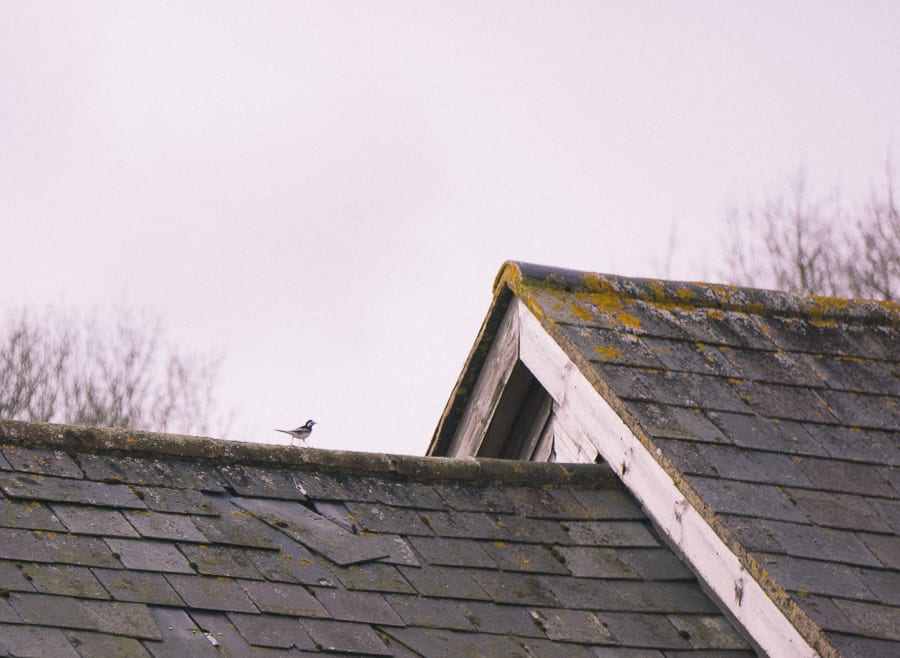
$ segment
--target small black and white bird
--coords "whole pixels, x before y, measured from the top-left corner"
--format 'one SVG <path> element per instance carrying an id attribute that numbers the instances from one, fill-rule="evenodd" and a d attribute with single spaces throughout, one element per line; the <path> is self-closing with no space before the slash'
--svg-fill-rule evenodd
<path id="1" fill-rule="evenodd" d="M 314 420 L 308 420 L 305 424 L 292 430 L 284 430 L 278 429 L 274 430 L 277 431 L 288 434 L 294 439 L 296 439 L 302 442 L 311 434 L 313 427 L 316 424 Z"/>

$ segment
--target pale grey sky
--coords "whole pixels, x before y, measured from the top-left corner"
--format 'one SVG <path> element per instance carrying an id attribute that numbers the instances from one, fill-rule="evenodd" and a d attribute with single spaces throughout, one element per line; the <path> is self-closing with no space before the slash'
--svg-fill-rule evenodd
<path id="1" fill-rule="evenodd" d="M 819 182 L 863 193 L 900 136 L 900 2 L 228 2 L 5 2 L 0 5 L 0 309 L 62 301 L 81 307 L 102 306 L 122 297 L 160 314 L 171 338 L 189 347 L 225 351 L 218 399 L 239 411 L 228 438 L 282 442 L 272 429 L 317 420 L 312 446 L 422 454 L 489 305 L 493 277 L 505 258 L 628 275 L 657 276 L 674 222 L 680 251 L 670 275 L 690 279 L 713 277 L 725 206 L 765 192 L 801 165 Z"/>

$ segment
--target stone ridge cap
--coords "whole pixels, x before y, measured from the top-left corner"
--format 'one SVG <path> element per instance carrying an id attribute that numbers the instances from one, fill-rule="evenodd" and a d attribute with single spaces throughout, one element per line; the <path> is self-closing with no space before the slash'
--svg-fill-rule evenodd
<path id="1" fill-rule="evenodd" d="M 107 453 L 144 458 L 214 461 L 218 464 L 233 464 L 295 467 L 299 470 L 379 477 L 386 479 L 424 482 L 455 481 L 485 484 L 527 485 L 557 485 L 575 488 L 616 488 L 616 478 L 607 465 L 542 463 L 488 458 L 452 458 L 329 450 L 253 443 L 201 437 L 128 430 L 124 428 L 108 428 L 9 420 L 0 420 L 0 443 L 36 449 L 61 450 L 71 455 L 81 453 Z"/>
<path id="2" fill-rule="evenodd" d="M 668 309 L 675 308 L 686 310 L 704 308 L 765 316 L 790 317 L 812 321 L 832 321 L 837 320 L 876 325 L 900 326 L 900 306 L 897 302 L 820 296 L 805 296 L 779 291 L 730 285 L 629 277 L 559 268 L 509 260 L 505 262 L 498 273 L 494 283 L 494 294 L 498 296 L 505 287 L 520 296 L 527 295 L 528 288 L 546 288 L 576 293 L 609 295 L 628 301 L 641 301 Z"/>

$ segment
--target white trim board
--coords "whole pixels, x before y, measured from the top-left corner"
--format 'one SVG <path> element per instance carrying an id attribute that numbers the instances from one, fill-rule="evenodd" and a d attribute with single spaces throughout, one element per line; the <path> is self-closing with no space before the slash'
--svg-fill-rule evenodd
<path id="1" fill-rule="evenodd" d="M 744 569 L 739 560 L 677 488 L 672 479 L 592 385 L 521 300 L 514 298 L 519 323 L 519 357 L 556 402 L 556 422 L 568 437 L 584 446 L 593 446 L 619 476 L 657 526 L 678 549 L 698 575 L 766 654 L 773 657 L 810 658 L 819 656 L 768 596 L 756 580 Z"/>

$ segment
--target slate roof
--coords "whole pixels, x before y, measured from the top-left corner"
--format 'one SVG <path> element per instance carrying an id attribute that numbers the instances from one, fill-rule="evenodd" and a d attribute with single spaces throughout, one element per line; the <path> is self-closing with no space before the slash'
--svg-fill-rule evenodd
<path id="1" fill-rule="evenodd" d="M 798 296 L 746 288 L 637 279 L 507 263 L 498 277 L 494 304 L 435 436 L 430 453 L 445 454 L 506 307 L 515 299 L 521 301 L 671 478 L 674 483 L 811 644 L 821 655 L 899 656 L 900 647 L 900 307 L 895 303 Z"/>
<path id="2" fill-rule="evenodd" d="M 12 656 L 301 656 L 322 653 L 385 656 L 514 656 L 582 658 L 757 655 L 703 591 L 694 576 L 662 542 L 638 506 L 606 465 L 557 465 L 474 459 L 458 460 L 325 451 L 0 420 L 0 654 Z"/>

